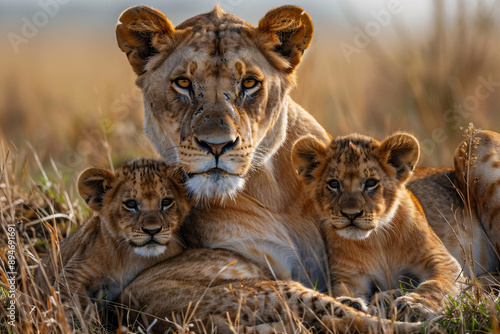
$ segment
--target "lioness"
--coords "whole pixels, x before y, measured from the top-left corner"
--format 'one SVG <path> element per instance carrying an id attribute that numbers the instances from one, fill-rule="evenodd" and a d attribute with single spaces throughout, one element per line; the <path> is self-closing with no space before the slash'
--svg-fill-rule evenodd
<path id="1" fill-rule="evenodd" d="M 88 168 L 78 177 L 78 192 L 95 214 L 85 222 L 82 227 L 61 243 L 62 268 L 57 269 L 59 255 L 47 254 L 42 261 L 44 270 L 38 269 L 36 276 L 37 283 L 41 286 L 52 285 L 58 274 L 57 282 L 61 287 L 60 292 L 63 302 L 73 297 L 84 309 L 91 299 L 101 298 L 104 289 L 108 299 L 115 299 L 123 288 L 141 271 L 163 260 L 179 254 L 183 249 L 182 243 L 177 234 L 179 226 L 191 207 L 181 182 L 182 176 L 177 168 L 167 166 L 163 161 L 141 158 L 126 162 L 114 172 L 99 168 Z"/>
<path id="2" fill-rule="evenodd" d="M 327 146 L 313 137 L 305 137 L 295 144 L 292 151 L 293 164 L 306 188 L 321 218 L 329 255 L 329 267 L 332 279 L 332 295 L 350 305 L 356 305 L 366 311 L 368 305 L 373 297 L 376 306 L 392 295 L 398 318 L 403 319 L 409 314 L 410 318 L 427 317 L 438 313 L 445 307 L 445 295 L 457 297 L 461 289 L 458 281 L 461 271 L 460 266 L 429 226 L 419 203 L 405 185 L 411 176 L 419 156 L 419 143 L 413 136 L 399 132 L 380 142 L 362 135 L 352 135 L 336 138 Z M 412 292 L 402 296 L 401 282 L 408 283 L 416 287 Z"/>
<path id="3" fill-rule="evenodd" d="M 161 12 L 147 6 L 135 6 L 121 14 L 116 30 L 119 48 L 127 54 L 129 61 L 137 75 L 137 84 L 143 91 L 145 112 L 144 129 L 160 154 L 168 161 L 179 161 L 188 176 L 186 183 L 187 189 L 198 203 L 183 231 L 189 246 L 231 250 L 274 271 L 278 279 L 294 279 L 308 286 L 326 287 L 325 264 L 325 250 L 317 241 L 320 237 L 317 221 L 309 201 L 296 202 L 297 198 L 304 197 L 302 187 L 290 165 L 290 151 L 292 143 L 301 136 L 310 133 L 326 141 L 329 136 L 313 118 L 288 97 L 295 80 L 295 70 L 311 40 L 314 29 L 309 15 L 300 7 L 284 6 L 272 10 L 254 27 L 234 15 L 226 13 L 218 6 L 211 12 L 191 18 L 175 28 Z M 232 206 L 238 211 L 218 209 L 232 200 L 239 205 Z"/>

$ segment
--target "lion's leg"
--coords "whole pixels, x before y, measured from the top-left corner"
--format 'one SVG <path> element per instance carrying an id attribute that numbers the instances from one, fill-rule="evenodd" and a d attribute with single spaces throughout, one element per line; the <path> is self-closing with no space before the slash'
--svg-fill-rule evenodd
<path id="1" fill-rule="evenodd" d="M 140 280 L 136 280 L 124 291 L 123 298 L 131 300 L 131 308 L 141 311 L 147 323 L 151 324 L 155 314 L 158 320 L 153 327 L 153 332 L 160 332 L 177 327 L 177 330 L 194 327 L 211 328 L 217 326 L 217 332 L 244 332 L 250 329 L 265 331 L 276 329 L 273 325 L 263 326 L 258 325 L 277 323 L 291 324 L 305 322 L 318 327 L 328 328 L 334 332 L 356 331 L 361 332 L 375 332 L 385 329 L 401 332 L 419 331 L 419 324 L 391 323 L 385 320 L 380 320 L 346 306 L 328 296 L 307 288 L 296 282 L 270 281 L 227 282 L 207 288 L 193 282 L 175 281 L 148 282 L 149 286 L 145 287 Z M 137 312 L 128 315 L 130 320 L 137 316 Z M 227 319 L 227 324 L 222 324 L 222 319 Z"/>
<path id="2" fill-rule="evenodd" d="M 456 150 L 454 160 L 457 183 L 459 189 L 463 194 L 466 205 L 464 216 L 464 221 L 478 220 L 484 229 L 489 241 L 480 239 L 483 236 L 474 236 L 475 246 L 475 252 L 488 259 L 478 259 L 486 268 L 481 268 L 487 271 L 492 271 L 498 268 L 498 254 L 500 254 L 500 134 L 492 131 L 483 130 L 469 136 Z M 490 250 L 480 248 L 488 248 L 490 241 L 496 254 Z"/>

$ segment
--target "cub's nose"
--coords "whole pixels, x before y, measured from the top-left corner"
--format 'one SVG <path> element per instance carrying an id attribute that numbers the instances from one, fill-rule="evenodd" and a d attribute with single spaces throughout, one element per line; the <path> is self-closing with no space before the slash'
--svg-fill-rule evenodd
<path id="1" fill-rule="evenodd" d="M 160 226 L 144 226 L 140 228 L 144 231 L 143 232 L 151 236 L 153 236 L 160 232 L 162 229 L 162 227 Z"/>
<path id="2" fill-rule="evenodd" d="M 347 213 L 341 210 L 340 212 L 342 215 L 343 216 L 348 219 L 352 222 L 353 221 L 357 218 L 362 216 L 363 215 L 363 211 L 356 212 L 352 213 L 351 212 Z"/>

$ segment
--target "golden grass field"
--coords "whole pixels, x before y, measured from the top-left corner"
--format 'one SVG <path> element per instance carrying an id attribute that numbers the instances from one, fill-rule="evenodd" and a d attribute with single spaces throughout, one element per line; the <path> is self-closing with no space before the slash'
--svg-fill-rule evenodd
<path id="1" fill-rule="evenodd" d="M 117 165 L 129 158 L 155 155 L 154 149 L 142 133 L 142 102 L 139 89 L 134 85 L 134 75 L 124 55 L 118 48 L 114 39 L 114 27 L 110 24 L 106 32 L 76 29 L 33 39 L 17 54 L 8 49 L 2 50 L 0 72 L 0 217 L 3 231 L 7 232 L 6 225 L 14 220 L 21 223 L 17 231 L 19 245 L 17 282 L 23 305 L 16 317 L 18 328 L 7 328 L 4 319 L 0 324 L 0 333 L 42 333 L 71 331 L 57 310 L 62 306 L 53 300 L 42 300 L 30 284 L 37 258 L 44 254 L 55 239 L 65 237 L 78 226 L 89 213 L 75 192 L 76 177 L 85 167 Z M 398 21 L 392 23 L 396 33 L 393 37 L 380 36 L 348 62 L 338 46 L 343 42 L 352 43 L 354 35 L 349 31 L 331 31 L 324 27 L 319 27 L 312 45 L 299 68 L 297 85 L 291 96 L 307 110 L 333 135 L 360 132 L 381 139 L 397 130 L 407 131 L 417 136 L 423 145 L 420 166 L 451 166 L 453 153 L 462 138 L 461 126 L 466 128 L 471 121 L 478 128 L 500 131 L 500 14 L 498 1 L 493 5 L 473 7 L 457 1 L 456 14 L 450 17 L 445 6 L 436 2 L 433 8 L 431 24 L 424 32 L 415 30 Z M 492 294 L 484 300 L 464 301 L 466 313 L 451 309 L 445 331 L 498 330 L 498 302 Z M 7 233 L 0 234 L 1 281 L 6 284 L 6 268 Z M 5 302 L 0 308 L 3 318 L 7 311 Z M 364 26 L 361 20 L 352 22 L 353 26 Z M 52 224 L 52 229 L 46 227 L 42 222 Z M 484 81 L 494 82 L 486 88 Z M 6 285 L 1 285 L 0 290 L 6 291 Z M 269 8 L 262 8 L 263 15 Z M 95 325 L 96 331 L 104 330 Z"/>

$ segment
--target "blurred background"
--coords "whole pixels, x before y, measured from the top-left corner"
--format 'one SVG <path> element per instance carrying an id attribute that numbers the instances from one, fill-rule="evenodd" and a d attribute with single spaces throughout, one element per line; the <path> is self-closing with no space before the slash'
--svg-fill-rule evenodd
<path id="1" fill-rule="evenodd" d="M 315 37 L 298 71 L 298 84 L 292 94 L 293 98 L 307 110 L 334 136 L 354 132 L 364 133 L 381 139 L 399 129 L 415 134 L 421 140 L 422 156 L 419 166 L 452 166 L 452 154 L 462 138 L 463 130 L 472 121 L 477 128 L 500 130 L 500 1 L 388 0 L 285 1 L 257 0 L 211 0 L 179 1 L 142 0 L 138 2 L 160 9 L 176 25 L 190 17 L 211 10 L 217 2 L 228 12 L 234 13 L 254 25 L 273 7 L 291 3 L 302 6 L 311 16 L 315 25 Z M 0 6 L 0 165 L 4 164 L 6 155 L 19 166 L 16 173 L 40 173 L 40 166 L 47 166 L 48 173 L 57 170 L 62 178 L 74 184 L 75 176 L 87 166 L 108 166 L 136 156 L 152 156 L 156 153 L 142 133 L 143 112 L 140 91 L 134 84 L 135 76 L 124 55 L 117 47 L 114 31 L 116 21 L 123 9 L 139 3 L 135 1 L 59 0 L 42 0 L 36 1 L 2 0 Z M 35 155 L 39 160 L 39 165 L 35 164 Z"/>

